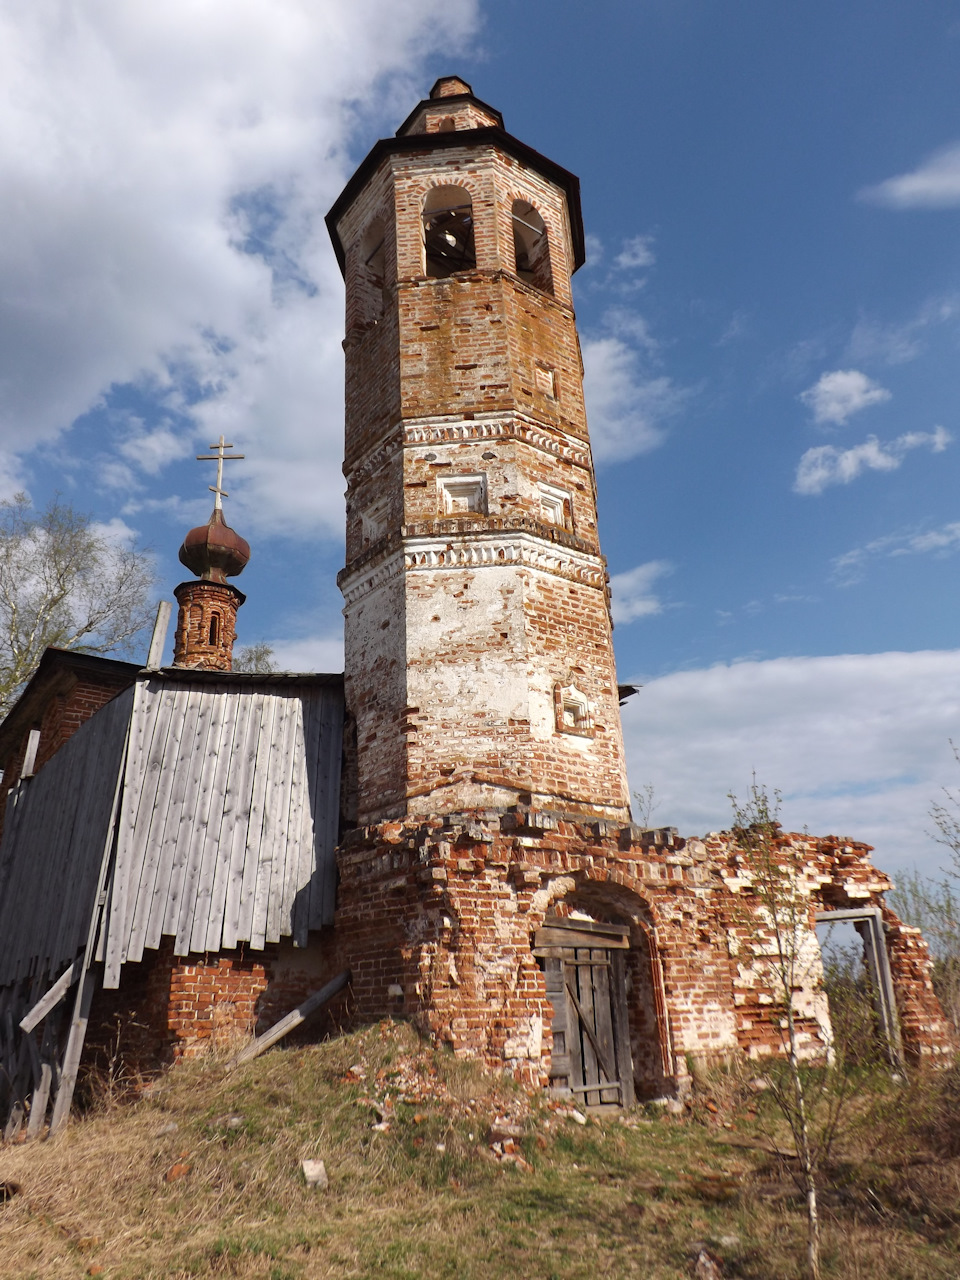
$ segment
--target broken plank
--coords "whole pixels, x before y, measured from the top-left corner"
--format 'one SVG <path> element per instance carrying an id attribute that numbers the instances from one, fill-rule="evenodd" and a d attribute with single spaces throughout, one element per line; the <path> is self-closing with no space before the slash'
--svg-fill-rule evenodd
<path id="1" fill-rule="evenodd" d="M 241 1052 L 229 1065 L 233 1068 L 254 1059 L 305 1021 L 310 1015 L 349 985 L 352 980 L 352 973 L 348 970 L 340 973 L 322 988 L 308 997 L 295 1009 L 247 1046 Z"/>
<path id="2" fill-rule="evenodd" d="M 59 1002 L 78 978 L 83 966 L 82 957 L 73 962 L 44 995 L 20 1021 L 19 1026 L 23 1032 L 30 1033 Z"/>

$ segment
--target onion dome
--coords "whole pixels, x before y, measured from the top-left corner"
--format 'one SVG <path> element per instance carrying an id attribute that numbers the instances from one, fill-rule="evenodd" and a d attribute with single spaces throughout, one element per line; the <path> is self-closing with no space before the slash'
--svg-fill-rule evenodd
<path id="1" fill-rule="evenodd" d="M 224 522 L 222 511 L 219 507 L 214 509 L 207 524 L 191 529 L 187 534 L 179 552 L 179 560 L 202 580 L 225 584 L 227 577 L 239 575 L 250 559 L 250 545 Z"/>

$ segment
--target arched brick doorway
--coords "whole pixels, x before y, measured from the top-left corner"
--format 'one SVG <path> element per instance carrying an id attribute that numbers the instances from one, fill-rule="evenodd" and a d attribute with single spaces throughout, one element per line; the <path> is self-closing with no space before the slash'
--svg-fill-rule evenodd
<path id="1" fill-rule="evenodd" d="M 547 995 L 553 1010 L 553 1049 L 550 1074 L 551 1089 L 578 1099 L 585 1105 L 631 1105 L 635 1100 L 662 1096 L 673 1089 L 675 1074 L 669 1040 L 662 977 L 649 910 L 640 898 L 628 891 L 587 883 L 555 905 L 533 937 L 533 951 L 544 973 Z"/>

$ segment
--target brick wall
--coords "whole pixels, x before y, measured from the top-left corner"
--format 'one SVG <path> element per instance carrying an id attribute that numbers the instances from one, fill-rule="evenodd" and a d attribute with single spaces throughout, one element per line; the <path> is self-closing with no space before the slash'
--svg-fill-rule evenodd
<path id="1" fill-rule="evenodd" d="M 10 758 L 0 780 L 0 831 L 1 835 L 9 790 L 20 780 L 30 731 L 33 727 L 41 730 L 35 768 L 39 768 L 49 760 L 81 725 L 131 683 L 130 676 L 111 677 L 107 674 L 92 676 L 70 673 L 58 682 L 57 687 L 41 706 L 35 724 L 24 729 L 20 742 Z"/>
<path id="2" fill-rule="evenodd" d="M 339 579 L 345 596 L 346 698 L 357 727 L 357 811 L 360 822 L 494 805 L 502 808 L 523 799 L 626 822 L 629 812 L 611 638 L 607 576 L 597 537 L 596 497 L 582 389 L 582 368 L 571 297 L 572 235 L 564 191 L 540 172 L 465 131 L 462 146 L 387 155 L 337 225 L 346 253 L 346 390 L 347 564 Z M 431 191 L 453 185 L 471 202 L 477 267 L 440 280 L 425 275 L 422 209 Z M 517 199 L 533 205 L 546 226 L 553 289 L 536 288 L 519 274 L 515 258 L 513 209 Z M 585 705 L 584 732 L 558 731 L 557 692 L 574 687 Z M 375 287 L 370 278 L 371 240 L 382 238 L 382 255 Z M 422 115 L 431 130 L 445 107 L 440 96 Z M 477 487 L 472 497 L 456 490 L 469 480 Z"/>
<path id="3" fill-rule="evenodd" d="M 232 670 L 232 653 L 235 640 L 237 610 L 246 597 L 232 585 L 200 580 L 182 583 L 176 587 L 174 592 L 179 605 L 178 620 L 175 634 L 174 666 L 226 671 Z"/>
<path id="4" fill-rule="evenodd" d="M 341 851 L 341 885 L 336 934 L 342 959 L 353 971 L 356 1015 L 367 1019 L 391 1014 L 411 1017 L 429 1034 L 463 1056 L 476 1056 L 527 1081 L 544 1083 L 548 1076 L 552 1011 L 531 945 L 534 933 L 549 918 L 578 909 L 596 920 L 629 925 L 631 1039 L 638 1094 L 650 1097 L 685 1085 L 687 1056 L 710 1063 L 739 1051 L 755 1058 L 783 1051 L 763 923 L 746 924 L 741 907 L 750 898 L 731 871 L 738 849 L 729 833 L 687 842 L 610 823 L 535 813 L 520 808 L 505 812 L 486 811 L 388 823 L 350 833 Z M 905 1047 L 912 1059 L 935 1059 L 954 1051 L 957 1043 L 932 994 L 929 954 L 916 931 L 904 929 L 887 910 L 889 948 Z M 811 913 L 837 903 L 878 904 L 890 882 L 870 864 L 868 846 L 788 835 L 804 857 L 812 923 L 806 943 L 818 955 Z M 794 994 L 803 1052 L 822 1055 L 829 1040 L 829 1012 L 812 963 Z"/>
<path id="5" fill-rule="evenodd" d="M 309 947 L 295 949 L 289 941 L 254 952 L 245 947 L 219 953 L 174 956 L 172 939 L 165 939 L 158 951 L 146 953 L 142 962 L 124 965 L 118 990 L 98 990 L 91 1012 L 87 1057 L 102 1063 L 112 1055 L 123 1060 L 129 1071 L 148 1070 L 162 1064 L 215 1051 L 235 1051 L 253 1035 L 266 1030 L 334 975 L 336 961 L 331 932 L 311 935 Z M 304 1032 L 311 1037 L 338 1026 L 343 1017 L 343 998 L 312 1018 Z"/>

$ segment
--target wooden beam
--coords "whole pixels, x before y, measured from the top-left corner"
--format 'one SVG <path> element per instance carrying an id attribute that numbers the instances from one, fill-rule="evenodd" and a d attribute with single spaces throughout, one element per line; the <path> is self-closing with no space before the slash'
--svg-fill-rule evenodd
<path id="1" fill-rule="evenodd" d="M 319 990 L 308 997 L 295 1009 L 243 1049 L 229 1065 L 230 1070 L 254 1059 L 300 1025 L 314 1012 L 340 992 L 352 981 L 352 973 L 346 969 Z"/>
<path id="2" fill-rule="evenodd" d="M 48 1135 L 54 1137 L 66 1123 L 73 1098 L 95 984 L 93 971 L 85 969 L 80 978 L 55 1102 Z"/>
<path id="3" fill-rule="evenodd" d="M 169 601 L 161 600 L 158 605 L 156 618 L 152 634 L 145 667 L 149 670 L 159 669 L 161 667 L 164 648 L 173 606 Z"/>
<path id="4" fill-rule="evenodd" d="M 83 965 L 83 960 L 78 958 L 61 976 L 20 1021 L 19 1026 L 24 1033 L 31 1033 L 48 1013 L 57 1005 L 80 975 Z"/>
<path id="5" fill-rule="evenodd" d="M 20 775 L 21 779 L 34 776 L 40 738 L 40 729 L 31 729 L 28 734 L 27 744 L 23 764 Z"/>

